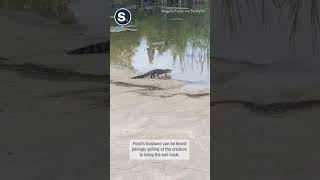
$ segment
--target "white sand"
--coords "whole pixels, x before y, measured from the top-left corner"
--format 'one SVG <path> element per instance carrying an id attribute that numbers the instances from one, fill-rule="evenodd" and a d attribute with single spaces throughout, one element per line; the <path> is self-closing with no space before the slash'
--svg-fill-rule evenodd
<path id="1" fill-rule="evenodd" d="M 111 66 L 111 148 L 111 179 L 116 180 L 129 179 L 136 180 L 140 179 L 161 180 L 181 180 L 193 180 L 198 179 L 205 180 L 210 178 L 209 166 L 210 160 L 210 117 L 209 100 L 208 89 L 200 92 L 191 92 L 181 88 L 186 83 L 172 80 L 146 79 L 129 79 L 136 74 L 131 71 L 115 66 Z M 191 151 L 190 160 L 171 160 L 165 161 L 143 160 L 129 160 L 129 139 L 189 139 Z M 149 90 L 142 86 L 149 86 L 161 88 L 161 90 Z M 205 95 L 198 98 L 196 95 Z"/>

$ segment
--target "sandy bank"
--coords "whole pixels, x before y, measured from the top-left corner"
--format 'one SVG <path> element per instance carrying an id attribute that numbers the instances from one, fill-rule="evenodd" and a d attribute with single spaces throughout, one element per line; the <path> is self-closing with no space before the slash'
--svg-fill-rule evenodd
<path id="1" fill-rule="evenodd" d="M 136 74 L 129 70 L 111 65 L 111 135 L 111 179 L 139 179 L 143 178 L 155 180 L 166 179 L 182 179 L 186 180 L 203 179 L 210 179 L 209 173 L 210 139 L 210 115 L 209 102 L 210 96 L 205 92 L 189 92 L 181 88 L 185 83 L 180 81 L 152 79 L 134 80 L 129 78 Z M 144 161 L 134 160 L 129 160 L 129 139 L 189 139 L 191 144 L 191 159 L 182 161 L 156 161 L 148 160 Z"/>
<path id="2" fill-rule="evenodd" d="M 183 94 L 191 96 L 209 96 L 210 90 L 210 88 L 185 88 L 185 86 L 190 84 L 190 83 L 182 81 L 167 79 L 156 79 L 158 78 L 153 79 L 149 78 L 141 79 L 131 79 L 131 77 L 138 75 L 132 70 L 118 66 L 112 65 L 110 68 L 110 75 L 111 83 L 120 85 L 121 84 L 130 86 L 143 87 L 148 87 L 154 90 L 162 90 L 160 91 L 153 91 L 155 92 L 159 95 L 161 95 L 165 96 L 165 94 L 170 95 L 179 94 Z"/>
<path id="3" fill-rule="evenodd" d="M 223 59 L 219 59 L 214 62 L 214 69 L 215 75 L 213 80 L 215 93 L 212 104 L 213 128 L 212 132 L 214 145 L 214 163 L 218 165 L 214 167 L 213 178 L 221 180 L 245 180 L 268 179 L 317 179 L 319 175 L 319 153 L 320 147 L 318 142 L 320 137 L 319 128 L 319 114 L 320 110 L 319 91 L 319 71 L 320 65 L 319 61 L 313 61 L 306 59 L 294 60 L 294 59 L 265 62 L 239 62 Z"/>
<path id="4" fill-rule="evenodd" d="M 0 40 L 0 79 L 1 83 L 0 114 L 0 140 L 1 144 L 0 155 L 0 179 L 23 179 L 27 180 L 44 179 L 53 179 L 57 180 L 68 179 L 84 180 L 89 179 L 106 179 L 105 169 L 106 165 L 107 149 L 105 138 L 107 111 L 107 105 L 104 100 L 107 92 L 106 59 L 105 55 L 87 56 L 79 56 L 75 57 L 64 55 L 67 51 L 101 39 L 87 35 L 80 29 L 71 25 L 62 25 L 47 19 L 38 17 L 30 14 L 5 11 L 0 11 Z"/>

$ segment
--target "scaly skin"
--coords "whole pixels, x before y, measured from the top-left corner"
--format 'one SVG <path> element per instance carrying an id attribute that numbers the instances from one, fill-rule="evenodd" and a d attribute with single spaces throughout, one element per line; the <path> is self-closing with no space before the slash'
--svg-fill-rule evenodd
<path id="1" fill-rule="evenodd" d="M 173 70 L 167 69 L 156 69 L 152 70 L 144 74 L 137 76 L 131 78 L 134 79 L 140 79 L 150 76 L 151 78 L 155 78 L 156 75 L 159 79 L 159 75 L 164 74 L 165 74 L 166 78 L 167 77 L 167 73 L 169 73 Z"/>

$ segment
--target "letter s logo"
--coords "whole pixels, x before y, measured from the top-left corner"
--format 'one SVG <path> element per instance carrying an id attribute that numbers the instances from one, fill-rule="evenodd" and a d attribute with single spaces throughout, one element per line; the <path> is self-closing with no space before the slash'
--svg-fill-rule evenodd
<path id="1" fill-rule="evenodd" d="M 130 11 L 124 8 L 121 8 L 119 9 L 115 12 L 114 17 L 115 22 L 119 25 L 126 25 L 130 23 L 131 19 L 131 15 Z"/>
<path id="2" fill-rule="evenodd" d="M 118 21 L 120 22 L 124 22 L 126 20 L 125 13 L 123 12 L 119 12 L 118 15 Z"/>

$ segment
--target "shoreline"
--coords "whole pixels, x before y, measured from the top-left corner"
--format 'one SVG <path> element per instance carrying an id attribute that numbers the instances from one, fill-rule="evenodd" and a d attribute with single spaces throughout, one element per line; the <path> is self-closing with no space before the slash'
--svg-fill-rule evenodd
<path id="1" fill-rule="evenodd" d="M 131 77 L 136 76 L 135 72 L 134 71 L 121 66 L 115 65 L 110 65 L 110 83 L 113 84 L 120 83 L 129 85 L 134 86 L 143 86 L 152 88 L 156 89 L 169 91 L 177 93 L 178 92 L 193 95 L 201 95 L 205 94 L 210 95 L 210 87 L 200 88 L 186 88 L 186 86 L 189 86 L 193 84 L 191 83 L 186 81 L 170 79 L 160 79 L 156 78 L 152 79 L 151 78 L 137 79 L 131 79 Z"/>

